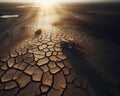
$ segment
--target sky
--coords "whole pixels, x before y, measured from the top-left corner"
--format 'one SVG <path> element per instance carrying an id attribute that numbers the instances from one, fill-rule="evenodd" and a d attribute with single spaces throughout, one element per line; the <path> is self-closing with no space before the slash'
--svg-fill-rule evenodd
<path id="1" fill-rule="evenodd" d="M 115 1 L 120 1 L 120 0 L 57 0 L 58 2 L 115 2 Z M 0 0 L 0 2 L 38 2 L 38 1 L 41 1 L 41 0 Z M 43 0 L 42 0 L 43 1 Z M 56 0 L 55 1 L 56 1 Z"/>

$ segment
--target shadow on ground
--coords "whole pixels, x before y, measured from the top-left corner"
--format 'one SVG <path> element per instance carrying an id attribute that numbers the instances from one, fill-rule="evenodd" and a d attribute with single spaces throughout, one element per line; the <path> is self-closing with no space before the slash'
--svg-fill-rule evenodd
<path id="1" fill-rule="evenodd" d="M 95 69 L 91 66 L 90 65 L 86 59 L 85 58 L 83 54 L 79 52 L 78 52 L 75 50 L 66 48 L 62 48 L 63 54 L 64 52 L 67 56 L 69 60 L 73 65 L 74 70 L 75 70 L 78 75 L 85 76 L 85 79 L 86 77 L 89 83 L 90 84 L 91 84 L 93 89 L 95 92 L 96 96 L 108 96 L 108 95 L 112 96 L 112 94 L 107 94 L 109 93 L 109 89 L 108 91 L 106 86 L 105 85 L 105 84 L 109 84 L 109 82 Z"/>

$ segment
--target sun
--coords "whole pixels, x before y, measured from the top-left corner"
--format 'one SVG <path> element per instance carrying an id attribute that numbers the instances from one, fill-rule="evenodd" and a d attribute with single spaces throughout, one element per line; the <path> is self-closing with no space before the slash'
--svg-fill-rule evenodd
<path id="1" fill-rule="evenodd" d="M 57 0 L 37 0 L 37 3 L 38 1 L 41 5 L 42 3 L 42 6 L 49 7 L 47 6 L 51 6 L 55 4 Z"/>

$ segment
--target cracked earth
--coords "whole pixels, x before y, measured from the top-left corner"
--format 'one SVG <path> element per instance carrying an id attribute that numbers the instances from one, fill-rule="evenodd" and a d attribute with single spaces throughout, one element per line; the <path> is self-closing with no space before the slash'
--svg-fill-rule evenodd
<path id="1" fill-rule="evenodd" d="M 37 20 L 31 22 L 33 23 L 29 23 L 23 24 L 14 24 L 16 25 L 12 31 L 20 30 L 19 31 L 27 30 L 21 26 L 25 25 L 31 37 L 27 39 L 22 41 L 14 46 L 0 58 L 0 96 L 120 96 L 119 89 L 119 72 L 114 69 L 113 64 L 117 64 L 115 65 L 118 66 L 119 60 L 119 46 L 116 45 L 106 40 L 100 40 L 97 38 L 87 34 L 79 30 L 79 25 L 78 27 L 72 22 L 64 19 L 68 16 L 71 16 L 76 13 L 71 13 L 65 11 L 66 15 L 62 17 L 60 14 L 63 10 L 54 11 L 49 13 L 47 9 L 47 14 L 46 14 L 44 9 L 43 13 L 48 16 L 48 14 L 53 16 L 48 17 L 38 22 L 38 15 L 39 15 L 41 19 L 41 14 L 37 14 Z M 85 48 L 85 54 L 81 55 L 89 62 L 89 66 L 84 62 L 85 61 L 81 62 L 83 58 L 79 57 L 72 56 L 73 61 L 79 61 L 77 62 L 72 62 L 69 56 L 62 49 L 60 44 L 61 40 L 69 40 L 70 37 L 78 41 L 79 44 Z M 63 18 L 63 20 L 61 19 L 62 24 L 57 26 L 52 25 L 50 20 L 56 17 L 53 13 L 58 16 Z M 35 31 L 42 28 L 42 33 L 36 36 Z M 105 69 L 109 66 L 107 64 L 110 64 L 109 69 Z M 116 50 L 112 50 L 113 47 Z M 111 73 L 111 67 L 113 70 Z M 71 18 L 69 17 L 66 19 Z M 103 68 L 104 63 L 105 65 Z M 117 74 L 113 75 L 110 74 Z"/>
<path id="2" fill-rule="evenodd" d="M 64 94 L 66 96 L 68 95 L 66 94 L 72 94 L 65 92 L 68 90 L 70 93 L 75 87 L 76 94 L 87 94 L 87 91 L 83 88 L 81 88 L 81 85 L 79 77 L 76 77 L 76 75 L 72 69 L 72 65 L 67 58 L 67 56 L 62 52 L 61 48 L 60 41 L 62 38 L 65 39 L 65 35 L 68 34 L 62 35 L 61 33 L 57 34 L 52 31 L 52 33 L 49 32 L 49 34 L 43 32 L 40 36 L 35 39 L 31 41 L 26 41 L 22 46 L 17 49 L 14 49 L 12 50 L 2 58 L 1 59 L 0 73 L 1 79 L 1 85 L 0 83 L 1 88 L 4 88 L 4 92 L 3 90 L 0 94 L 2 94 L 4 96 L 11 96 L 15 95 L 20 96 L 37 96 L 41 94 L 41 96 L 43 96 L 47 93 L 48 96 L 60 96 Z M 9 92 L 6 91 L 9 90 Z M 70 90 L 69 88 L 70 86 Z M 32 94 L 31 92 L 32 90 Z"/>

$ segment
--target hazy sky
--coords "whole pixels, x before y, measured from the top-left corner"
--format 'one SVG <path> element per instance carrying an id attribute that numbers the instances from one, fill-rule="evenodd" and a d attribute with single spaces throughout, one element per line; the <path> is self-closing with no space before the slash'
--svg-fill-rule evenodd
<path id="1" fill-rule="evenodd" d="M 110 2 L 120 1 L 120 0 L 56 0 L 54 1 L 63 2 L 107 2 L 105 1 Z M 34 2 L 40 1 L 42 0 L 0 0 L 0 2 L 33 2 L 36 1 Z"/>

